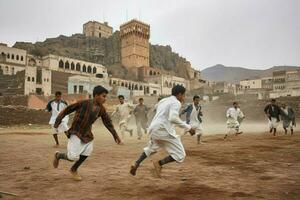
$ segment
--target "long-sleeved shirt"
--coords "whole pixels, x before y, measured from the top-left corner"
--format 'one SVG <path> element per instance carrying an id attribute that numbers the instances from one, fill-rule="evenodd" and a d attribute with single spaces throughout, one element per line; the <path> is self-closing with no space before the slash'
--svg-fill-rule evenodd
<path id="1" fill-rule="evenodd" d="M 202 117 L 201 107 L 200 105 L 196 106 L 193 104 L 188 105 L 184 110 L 181 110 L 183 111 L 179 114 L 182 115 L 186 113 L 186 122 L 189 124 L 191 120 L 191 115 L 193 110 L 196 109 L 198 113 L 197 117 L 199 122 L 201 123 L 202 122 L 201 115 Z"/>
<path id="2" fill-rule="evenodd" d="M 238 121 L 238 118 L 243 118 L 244 116 L 243 112 L 239 109 L 241 108 L 236 108 L 232 107 L 228 109 L 226 113 L 226 117 L 232 119 L 236 121 Z"/>
<path id="3" fill-rule="evenodd" d="M 179 118 L 179 113 L 181 106 L 181 104 L 174 95 L 163 99 L 158 103 L 156 113 L 149 127 L 149 133 L 151 134 L 152 131 L 159 130 L 164 130 L 168 132 L 171 136 L 177 137 L 176 131 L 175 129 L 175 125 L 177 125 L 182 128 L 183 128 L 187 131 L 191 129 L 191 126 L 186 123 Z"/>
<path id="4" fill-rule="evenodd" d="M 76 111 L 71 127 L 67 132 L 67 136 L 70 137 L 71 134 L 74 134 L 80 138 L 82 142 L 87 143 L 93 140 L 94 137 L 92 131 L 91 132 L 92 124 L 98 119 L 96 118 L 101 117 L 103 123 L 113 136 L 115 139 L 118 135 L 115 130 L 111 120 L 104 106 L 100 105 L 94 106 L 94 104 L 93 100 L 84 100 L 71 105 L 66 108 L 60 113 L 56 119 L 55 126 L 58 126 L 61 122 L 64 117 L 69 114 Z"/>
<path id="5" fill-rule="evenodd" d="M 279 122 L 280 118 L 279 117 L 281 113 L 281 110 L 279 106 L 275 104 L 274 105 L 270 104 L 269 104 L 265 107 L 264 111 L 266 115 L 267 114 L 271 117 L 276 118 Z"/>
<path id="6" fill-rule="evenodd" d="M 141 104 L 143 105 L 138 104 L 135 108 L 133 112 L 136 118 L 136 120 L 143 121 L 147 121 L 148 117 L 147 119 L 148 108 L 145 105 Z"/>

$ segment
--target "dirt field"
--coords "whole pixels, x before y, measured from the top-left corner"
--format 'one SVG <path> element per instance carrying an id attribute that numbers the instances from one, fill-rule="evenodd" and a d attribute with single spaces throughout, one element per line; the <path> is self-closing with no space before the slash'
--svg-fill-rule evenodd
<path id="1" fill-rule="evenodd" d="M 300 200 L 300 131 L 291 137 L 282 135 L 274 138 L 267 133 L 246 133 L 238 137 L 232 137 L 227 141 L 222 141 L 222 135 L 207 136 L 203 139 L 207 142 L 201 146 L 196 145 L 195 137 L 184 136 L 183 141 L 187 154 L 185 162 L 181 164 L 171 164 L 163 169 L 163 179 L 153 178 L 152 171 L 152 164 L 150 159 L 145 161 L 135 177 L 130 176 L 128 172 L 130 164 L 138 157 L 148 138 L 144 137 L 142 141 L 138 141 L 134 138 L 128 138 L 123 145 L 116 145 L 108 133 L 101 127 L 95 127 L 95 139 L 93 155 L 81 166 L 80 171 L 84 181 L 74 182 L 70 177 L 68 170 L 72 163 L 62 161 L 58 169 L 53 169 L 51 163 L 53 155 L 56 150 L 53 146 L 52 136 L 48 134 L 46 129 L 40 128 L 32 130 L 22 129 L 0 130 L 0 191 L 14 192 L 20 197 L 3 196 L 2 199 L 43 200 L 56 200 L 127 199 L 160 200 L 189 199 L 203 199 L 207 200 L 226 199 L 265 199 Z M 65 150 L 67 139 L 62 134 L 60 138 L 62 145 L 58 150 Z M 163 152 L 152 157 L 153 160 L 165 156 Z"/>

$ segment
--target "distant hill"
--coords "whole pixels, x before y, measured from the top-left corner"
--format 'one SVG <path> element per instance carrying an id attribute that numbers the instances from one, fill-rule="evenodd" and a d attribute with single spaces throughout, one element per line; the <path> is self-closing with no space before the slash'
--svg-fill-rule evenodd
<path id="1" fill-rule="evenodd" d="M 205 69 L 201 71 L 202 77 L 202 78 L 206 80 L 217 81 L 224 81 L 234 83 L 247 79 L 254 79 L 263 77 L 272 76 L 272 72 L 274 71 L 281 70 L 286 70 L 288 71 L 298 69 L 300 70 L 300 67 L 292 66 L 275 66 L 271 68 L 264 70 L 249 69 L 240 67 L 229 67 L 219 64 Z"/>

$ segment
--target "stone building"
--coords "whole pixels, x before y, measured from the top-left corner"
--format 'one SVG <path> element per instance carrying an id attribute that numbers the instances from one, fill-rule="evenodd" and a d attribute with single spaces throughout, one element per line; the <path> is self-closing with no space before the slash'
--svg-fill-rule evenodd
<path id="1" fill-rule="evenodd" d="M 102 37 L 106 38 L 110 37 L 113 33 L 113 28 L 110 26 L 109 26 L 107 22 L 102 23 L 95 21 L 89 21 L 83 25 L 83 34 L 88 37 L 97 37 L 101 38 Z"/>
<path id="2" fill-rule="evenodd" d="M 248 89 L 258 89 L 262 88 L 262 80 L 260 79 L 250 79 L 252 80 L 247 79 L 245 80 L 240 81 L 240 84 L 243 88 Z"/>
<path id="3" fill-rule="evenodd" d="M 121 25 L 120 27 L 121 49 L 121 64 L 125 67 L 129 69 L 145 66 L 148 67 L 149 65 L 149 47 L 150 29 L 150 25 L 144 23 L 134 19 L 130 21 Z"/>

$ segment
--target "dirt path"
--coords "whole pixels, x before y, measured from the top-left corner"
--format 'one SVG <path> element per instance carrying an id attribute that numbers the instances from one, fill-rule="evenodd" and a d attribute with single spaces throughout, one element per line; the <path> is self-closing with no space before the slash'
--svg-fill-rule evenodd
<path id="1" fill-rule="evenodd" d="M 234 137 L 224 142 L 221 135 L 205 137 L 206 143 L 197 147 L 195 137 L 184 136 L 183 140 L 188 156 L 183 164 L 171 164 L 163 169 L 163 179 L 154 179 L 151 173 L 152 165 L 149 158 L 142 166 L 135 177 L 130 176 L 128 172 L 129 166 L 137 158 L 147 141 L 146 137 L 142 141 L 138 141 L 133 138 L 128 139 L 122 147 L 115 144 L 109 134 L 102 128 L 97 127 L 94 131 L 96 136 L 93 154 L 80 169 L 83 181 L 75 183 L 69 176 L 68 169 L 72 163 L 62 162 L 58 169 L 52 169 L 51 160 L 56 149 L 52 147 L 53 143 L 51 136 L 45 133 L 0 133 L 0 190 L 17 193 L 19 198 L 6 196 L 2 199 L 43 200 L 59 200 L 124 199 L 162 200 L 187 199 L 203 199 L 207 200 L 226 199 L 272 199 L 300 200 L 300 135 L 298 131 L 293 137 L 287 136 L 281 136 L 274 138 L 265 133 L 258 134 L 245 134 L 238 137 Z M 59 150 L 64 150 L 67 140 L 61 135 L 62 146 Z M 163 156 L 163 152 L 156 155 L 151 159 L 157 159 Z"/>

